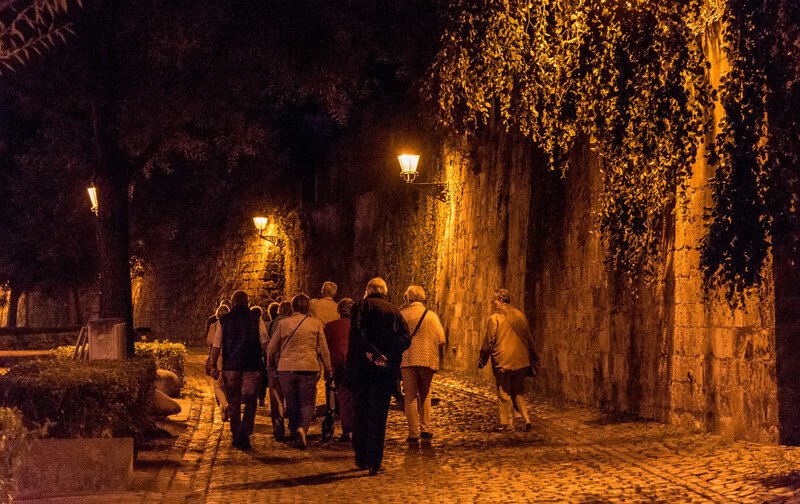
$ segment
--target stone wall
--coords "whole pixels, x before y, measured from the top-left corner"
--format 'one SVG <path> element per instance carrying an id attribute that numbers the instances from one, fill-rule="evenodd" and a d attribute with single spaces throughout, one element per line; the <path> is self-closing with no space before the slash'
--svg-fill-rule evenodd
<path id="1" fill-rule="evenodd" d="M 91 319 L 96 318 L 99 312 L 99 298 L 95 290 L 88 288 L 80 288 L 74 293 L 72 289 L 66 288 L 56 292 L 44 292 L 34 291 L 23 293 L 20 297 L 17 312 L 17 327 L 61 327 L 82 324 Z M 4 305 L 0 310 L 0 327 L 4 327 L 7 323 L 8 307 Z"/>
<path id="2" fill-rule="evenodd" d="M 280 238 L 278 245 L 259 238 L 251 220 L 241 214 L 224 234 L 206 250 L 200 251 L 199 260 L 185 260 L 179 257 L 169 257 L 146 265 L 144 275 L 133 282 L 134 320 L 137 327 L 151 327 L 153 338 L 163 338 L 195 344 L 205 343 L 205 320 L 212 314 L 222 299 L 229 298 L 235 290 L 245 290 L 251 296 L 251 305 L 258 305 L 265 309 L 271 301 L 284 299 L 285 293 L 296 289 L 299 262 L 297 241 L 296 216 L 279 219 L 270 216 L 270 223 L 264 234 Z"/>

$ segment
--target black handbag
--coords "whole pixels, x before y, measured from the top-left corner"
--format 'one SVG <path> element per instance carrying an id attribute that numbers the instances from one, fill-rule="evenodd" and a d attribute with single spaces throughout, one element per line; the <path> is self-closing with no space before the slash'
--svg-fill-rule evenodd
<path id="1" fill-rule="evenodd" d="M 361 337 L 361 341 L 367 348 L 363 352 L 364 357 L 370 364 L 372 368 L 382 370 L 388 370 L 389 366 L 388 358 L 376 347 L 366 339 L 363 329 L 360 323 L 361 314 L 360 305 L 355 317 L 350 318 L 352 322 L 356 325 L 358 331 Z"/>

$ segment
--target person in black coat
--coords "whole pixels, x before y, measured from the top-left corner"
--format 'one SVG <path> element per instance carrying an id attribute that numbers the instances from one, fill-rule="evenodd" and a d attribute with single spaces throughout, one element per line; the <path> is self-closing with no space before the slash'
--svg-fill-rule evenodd
<path id="1" fill-rule="evenodd" d="M 344 384 L 351 389 L 354 410 L 353 441 L 356 465 L 362 469 L 368 469 L 371 476 L 379 472 L 383 454 L 386 424 L 394 380 L 398 374 L 403 352 L 411 345 L 407 324 L 397 308 L 387 301 L 388 287 L 382 278 L 373 278 L 367 285 L 364 299 L 353 307 L 346 365 L 347 373 Z"/>

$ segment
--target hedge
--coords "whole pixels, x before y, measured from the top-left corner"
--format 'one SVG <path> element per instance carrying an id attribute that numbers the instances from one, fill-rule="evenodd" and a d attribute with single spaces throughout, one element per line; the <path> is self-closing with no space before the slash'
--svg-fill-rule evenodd
<path id="1" fill-rule="evenodd" d="M 16 334 L 0 333 L 0 350 L 44 350 L 51 349 L 57 346 L 73 344 L 77 340 L 78 330 L 74 331 L 54 331 Z"/>
<path id="2" fill-rule="evenodd" d="M 136 357 L 149 357 L 153 359 L 159 369 L 165 369 L 177 374 L 182 384 L 185 371 L 185 363 L 188 353 L 186 347 L 181 343 L 176 343 L 156 340 L 152 342 L 135 342 L 135 353 Z M 57 347 L 53 351 L 53 355 L 59 359 L 71 359 L 75 349 L 74 345 Z"/>
<path id="3" fill-rule="evenodd" d="M 159 369 L 165 369 L 171 371 L 177 375 L 182 383 L 184 378 L 185 370 L 185 364 L 188 353 L 185 344 L 154 340 L 151 342 L 139 342 L 135 343 L 135 351 L 137 357 L 152 357 Z"/>
<path id="4" fill-rule="evenodd" d="M 47 437 L 56 438 L 113 437 L 139 437 L 152 423 L 150 415 L 152 397 L 156 379 L 155 364 L 151 358 L 136 358 L 122 361 L 105 361 L 79 362 L 55 359 L 32 361 L 11 368 L 8 373 L 0 377 L 0 405 L 18 408 L 22 413 L 25 426 L 31 429 L 45 428 Z"/>
<path id="5" fill-rule="evenodd" d="M 13 409 L 0 407 L 0 503 L 10 503 L 16 490 L 16 484 L 14 476 L 17 469 L 22 465 L 27 454 L 32 434 L 24 427 L 20 411 Z"/>

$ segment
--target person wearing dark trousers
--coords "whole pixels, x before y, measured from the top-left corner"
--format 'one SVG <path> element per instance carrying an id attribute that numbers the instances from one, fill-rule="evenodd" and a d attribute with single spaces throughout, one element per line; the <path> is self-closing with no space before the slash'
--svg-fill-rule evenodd
<path id="1" fill-rule="evenodd" d="M 292 303 L 289 301 L 283 301 L 278 305 L 276 316 L 271 320 L 267 329 L 267 337 L 262 340 L 262 347 L 266 356 L 266 363 L 269 381 L 270 411 L 270 415 L 273 428 L 273 437 L 281 442 L 285 436 L 285 403 L 279 380 L 277 368 L 277 363 L 274 358 L 269 357 L 268 349 L 271 339 L 276 332 L 280 321 L 293 315 Z"/>
<path id="2" fill-rule="evenodd" d="M 390 399 L 395 378 L 398 374 L 403 352 L 410 346 L 409 329 L 398 309 L 387 300 L 388 289 L 384 279 L 374 278 L 368 282 L 364 299 L 353 307 L 346 365 L 345 384 L 352 393 L 355 419 L 353 427 L 353 445 L 356 465 L 362 469 L 368 469 L 370 475 L 376 475 L 380 468 L 383 455 L 386 424 Z"/>
<path id="3" fill-rule="evenodd" d="M 257 393 L 261 378 L 261 349 L 260 338 L 266 335 L 266 328 L 258 313 L 250 310 L 248 295 L 243 291 L 236 291 L 232 297 L 233 307 L 229 313 L 221 316 L 213 341 L 211 358 L 208 364 L 212 367 L 210 374 L 216 379 L 220 374 L 217 363 L 221 352 L 224 357 L 222 364 L 222 376 L 229 403 L 230 425 L 233 447 L 246 450 L 251 448 L 250 437 L 253 431 L 257 402 Z M 245 412 L 240 411 L 243 403 Z"/>
<path id="4" fill-rule="evenodd" d="M 262 348 L 261 359 L 262 364 L 261 369 L 261 379 L 259 384 L 257 396 L 258 402 L 258 406 L 265 406 L 265 401 L 268 388 L 268 376 L 266 366 L 266 356 Z M 263 309 L 259 306 L 252 306 L 251 310 L 258 313 L 259 317 L 263 322 L 264 316 Z"/>
<path id="5" fill-rule="evenodd" d="M 343 442 L 351 441 L 354 420 L 352 396 L 350 390 L 343 384 L 346 373 L 346 362 L 351 324 L 350 317 L 354 301 L 349 298 L 344 298 L 336 305 L 340 315 L 339 319 L 329 322 L 325 325 L 324 330 L 331 358 L 336 391 L 335 392 L 341 422 L 342 434 L 339 440 Z"/>
<path id="6" fill-rule="evenodd" d="M 266 405 L 266 398 L 268 390 L 270 386 L 266 351 L 262 342 L 262 379 L 258 395 L 258 405 L 262 407 Z M 267 331 L 269 332 L 269 325 L 277 318 L 279 303 L 275 302 L 271 302 L 267 309 L 267 313 L 261 317 L 265 320 L 265 326 L 268 321 Z"/>

